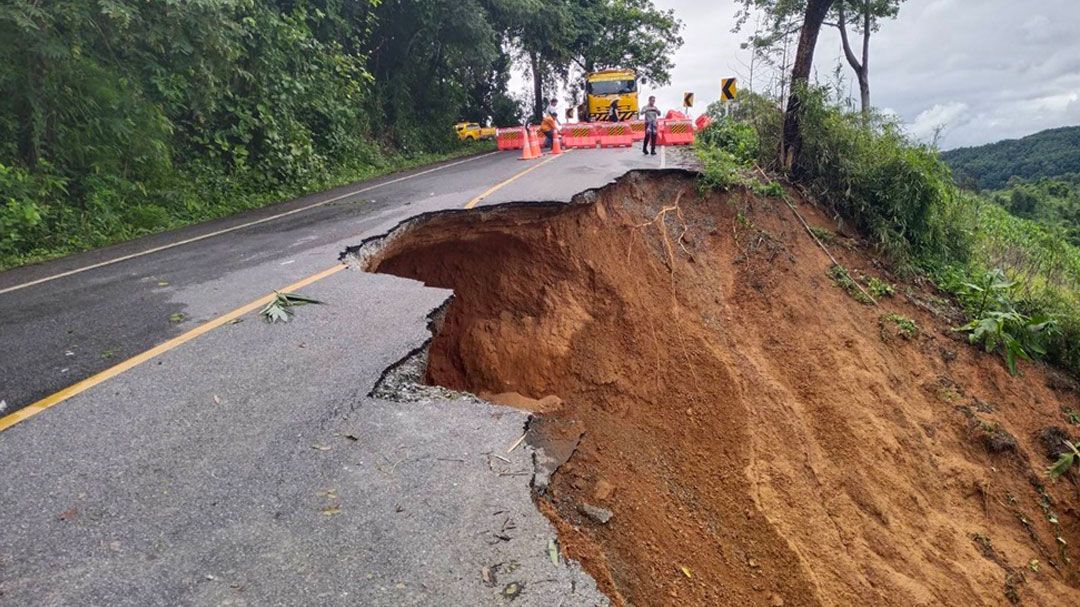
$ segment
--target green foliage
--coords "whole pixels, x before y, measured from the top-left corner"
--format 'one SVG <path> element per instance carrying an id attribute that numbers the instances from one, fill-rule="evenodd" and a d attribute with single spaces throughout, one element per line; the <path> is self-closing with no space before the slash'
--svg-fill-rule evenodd
<path id="1" fill-rule="evenodd" d="M 1060 456 L 1056 463 L 1048 469 L 1048 474 L 1052 479 L 1057 479 L 1066 474 L 1075 465 L 1080 466 L 1080 443 L 1074 444 L 1065 440 L 1064 443 L 1067 446 L 1068 450 Z"/>
<path id="2" fill-rule="evenodd" d="M 836 233 L 827 229 L 811 226 L 810 231 L 817 239 L 823 243 L 829 243 L 836 239 Z"/>
<path id="3" fill-rule="evenodd" d="M 260 310 L 260 314 L 267 322 L 272 324 L 278 322 L 288 322 L 294 313 L 293 308 L 299 306 L 311 304 L 321 304 L 321 301 L 296 293 L 275 291 L 274 298 L 265 306 Z"/>
<path id="4" fill-rule="evenodd" d="M 873 305 L 874 301 L 871 298 L 858 284 L 851 276 L 848 270 L 842 265 L 837 264 L 830 267 L 827 273 L 829 277 L 855 300 L 865 305 Z"/>
<path id="5" fill-rule="evenodd" d="M 975 188 L 995 190 L 1004 188 L 1014 177 L 1026 181 L 1065 176 L 1069 174 L 1080 174 L 1080 127 L 1065 127 L 1043 131 L 1017 140 L 1006 140 L 978 147 L 960 148 L 944 152 L 941 157 L 952 167 L 961 184 L 974 186 Z"/>
<path id="6" fill-rule="evenodd" d="M 1015 216 L 1034 221 L 1064 240 L 1075 246 L 1080 246 L 1080 176 L 1073 175 L 1066 179 L 1050 179 L 1044 178 L 1031 182 L 1014 179 L 1010 181 L 1006 189 L 988 194 L 990 200 L 1007 210 Z"/>
<path id="7" fill-rule="evenodd" d="M 703 188 L 726 189 L 736 185 L 754 187 L 760 185 L 758 181 L 747 175 L 748 170 L 754 166 L 760 152 L 757 132 L 749 124 L 721 117 L 710 125 L 697 136 L 695 146 L 698 157 L 702 164 L 702 172 L 701 183 Z M 783 195 L 782 188 L 775 184 L 778 193 L 768 192 L 760 192 L 767 195 Z M 769 183 L 765 188 L 774 185 Z"/>
<path id="8" fill-rule="evenodd" d="M 894 285 L 873 276 L 866 277 L 866 283 L 867 289 L 872 296 L 879 299 L 885 297 L 892 297 L 895 293 L 895 289 Z"/>
<path id="9" fill-rule="evenodd" d="M 898 333 L 905 339 L 909 340 L 914 338 L 918 335 L 919 331 L 918 327 L 915 321 L 904 316 L 895 313 L 884 316 L 882 320 L 892 323 L 896 326 Z"/>
<path id="10" fill-rule="evenodd" d="M 1043 317 L 1033 319 L 1013 311 L 990 311 L 983 316 L 975 319 L 959 329 L 969 333 L 969 341 L 973 344 L 982 344 L 987 352 L 1001 351 L 1011 374 L 1018 374 L 1017 364 L 1019 359 L 1031 360 L 1031 353 L 1045 355 L 1044 341 L 1053 328 L 1054 320 Z"/>
<path id="11" fill-rule="evenodd" d="M 1065 421 L 1071 425 L 1080 426 L 1080 413 L 1068 407 L 1062 407 L 1062 413 L 1065 419 Z"/>
<path id="12" fill-rule="evenodd" d="M 902 270 L 909 271 L 925 260 L 961 260 L 969 257 L 975 220 L 969 205 L 964 204 L 952 182 L 949 170 L 940 162 L 934 149 L 910 141 L 897 123 L 882 117 L 868 119 L 830 104 L 825 90 L 813 89 L 804 92 L 802 105 L 803 153 L 796 173 L 835 208 L 840 216 L 850 221 Z"/>
<path id="13" fill-rule="evenodd" d="M 1017 374 L 1018 359 L 1031 360 L 1033 355 L 1046 356 L 1046 344 L 1056 335 L 1057 322 L 1046 314 L 1033 317 L 1022 314 L 1015 309 L 1013 292 L 1017 286 L 1016 282 L 1008 280 L 1002 270 L 996 269 L 987 273 L 976 282 L 964 283 L 959 293 L 960 299 L 974 319 L 958 329 L 969 334 L 969 342 L 983 346 L 987 352 L 1000 351 L 1004 357 L 1010 373 Z"/>

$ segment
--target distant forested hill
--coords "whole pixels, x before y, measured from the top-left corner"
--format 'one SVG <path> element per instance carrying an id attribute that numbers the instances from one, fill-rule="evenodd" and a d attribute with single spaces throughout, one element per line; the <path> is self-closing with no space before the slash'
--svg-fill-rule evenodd
<path id="1" fill-rule="evenodd" d="M 957 182 L 963 185 L 973 184 L 982 189 L 998 190 L 1004 187 L 1013 176 L 1026 180 L 1033 180 L 1045 177 L 1059 177 L 1073 173 L 1080 173 L 1080 126 L 1046 130 L 1017 140 L 1005 140 L 983 146 L 955 149 L 943 153 L 942 158 L 953 169 Z"/>

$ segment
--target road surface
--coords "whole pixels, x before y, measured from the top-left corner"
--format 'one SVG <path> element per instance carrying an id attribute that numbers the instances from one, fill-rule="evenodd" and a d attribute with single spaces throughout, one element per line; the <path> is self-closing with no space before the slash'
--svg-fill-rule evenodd
<path id="1" fill-rule="evenodd" d="M 5 478 L 0 507 L 0 605 L 502 605 L 518 583 L 517 605 L 606 605 L 591 579 L 572 563 L 553 564 L 548 551 L 555 532 L 530 502 L 528 453 L 522 447 L 505 454 L 522 433 L 524 413 L 458 398 L 398 404 L 367 396 L 382 372 L 427 339 L 427 317 L 450 293 L 393 277 L 340 269 L 339 253 L 420 213 L 521 201 L 569 201 L 573 194 L 608 183 L 629 170 L 676 165 L 674 154 L 649 158 L 634 149 L 577 151 L 524 163 L 511 153 L 488 154 L 356 184 L 230 218 L 0 274 L 0 416 L 0 461 Z M 327 305 L 304 307 L 289 324 L 267 325 L 253 312 L 266 293 L 295 284 Z"/>

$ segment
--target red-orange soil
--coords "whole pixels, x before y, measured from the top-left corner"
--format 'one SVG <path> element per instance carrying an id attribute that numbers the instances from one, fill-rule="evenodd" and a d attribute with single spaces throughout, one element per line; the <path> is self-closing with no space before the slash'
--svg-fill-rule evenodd
<path id="1" fill-rule="evenodd" d="M 1023 364 L 1023 377 L 1010 377 L 1000 359 L 955 339 L 949 319 L 931 310 L 948 307 L 925 288 L 904 284 L 874 307 L 857 303 L 826 275 L 831 264 L 781 200 L 755 198 L 744 192 L 700 195 L 691 176 L 630 174 L 610 187 L 566 205 L 515 206 L 430 217 L 397 231 L 368 264 L 368 269 L 422 280 L 457 292 L 429 351 L 429 381 L 451 388 L 498 395 L 524 406 L 552 395 L 542 415 L 583 424 L 585 438 L 537 503 L 558 528 L 565 552 L 581 561 L 618 605 L 814 605 L 873 606 L 1080 605 L 1080 492 L 1074 475 L 1055 483 L 1045 476 L 1049 459 L 1036 434 L 1052 425 L 1077 434 L 1063 419 L 1062 406 L 1080 411 L 1075 384 L 1040 364 Z M 844 238 L 828 245 L 844 266 L 881 277 L 872 259 Z M 883 316 L 895 313 L 916 320 L 920 334 L 905 340 Z M 581 515 L 580 503 L 611 509 L 615 516 L 604 526 Z M 810 203 L 797 203 L 812 225 L 833 227 Z"/>

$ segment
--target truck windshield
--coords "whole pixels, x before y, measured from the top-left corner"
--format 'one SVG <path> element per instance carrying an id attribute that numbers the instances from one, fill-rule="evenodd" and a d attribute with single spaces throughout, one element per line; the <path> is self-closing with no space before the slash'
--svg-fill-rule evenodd
<path id="1" fill-rule="evenodd" d="M 620 80 L 618 81 L 595 81 L 586 83 L 586 89 L 588 94 L 595 95 L 610 95 L 631 93 L 636 91 L 636 80 Z"/>

